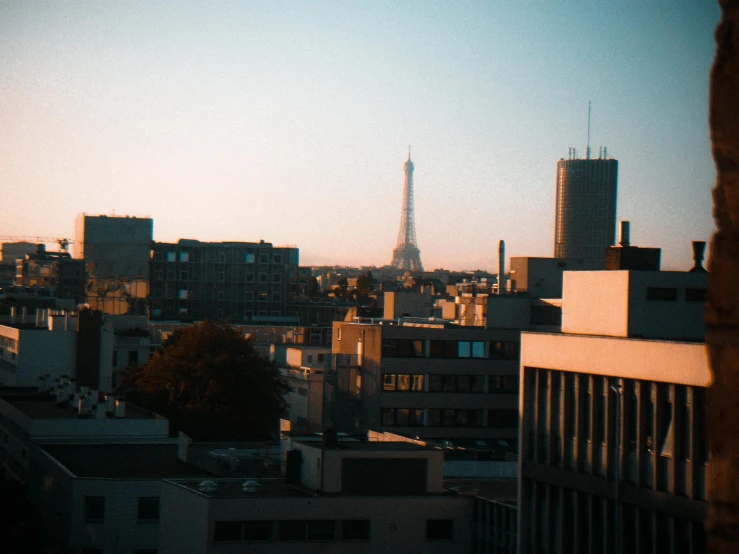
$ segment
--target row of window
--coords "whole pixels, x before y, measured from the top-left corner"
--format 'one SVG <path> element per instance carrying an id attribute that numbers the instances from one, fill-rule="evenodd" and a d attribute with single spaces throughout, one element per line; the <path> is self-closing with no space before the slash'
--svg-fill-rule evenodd
<path id="1" fill-rule="evenodd" d="M 390 339 L 383 339 L 382 352 L 382 357 L 449 358 L 504 359 L 519 359 L 520 342 L 511 341 L 492 341 L 436 340 Z"/>
<path id="2" fill-rule="evenodd" d="M 154 252 L 153 257 L 155 261 L 177 262 L 186 263 L 190 262 L 190 253 L 186 251 L 179 251 L 179 258 L 176 252 L 172 251 L 163 252 L 158 250 Z M 244 263 L 249 264 L 255 263 L 257 258 L 255 253 L 251 252 L 246 252 L 243 257 Z M 259 263 L 265 264 L 269 263 L 269 254 L 259 254 Z M 272 254 L 272 263 L 278 264 L 282 263 L 282 254 Z M 222 252 L 217 255 L 217 263 L 226 263 L 226 254 Z"/>
<path id="3" fill-rule="evenodd" d="M 383 374 L 383 392 L 433 392 L 456 393 L 498 393 L 517 392 L 519 387 L 519 380 L 517 376 L 498 376 L 444 374 Z"/>
<path id="4" fill-rule="evenodd" d="M 477 427 L 500 428 L 518 428 L 519 414 L 517 409 L 487 409 L 487 422 L 485 418 L 485 410 L 481 409 L 393 408 L 382 408 L 381 413 L 381 421 L 383 426 L 413 426 L 436 427 Z"/>
<path id="5" fill-rule="evenodd" d="M 258 301 L 262 302 L 266 302 L 269 297 L 272 301 L 277 302 L 281 301 L 281 292 L 273 292 L 270 294 L 266 292 L 263 292 L 258 295 Z M 190 296 L 190 291 L 187 289 L 179 289 L 176 297 L 180 300 L 187 300 Z M 166 288 L 164 292 L 164 296 L 169 299 L 175 299 L 175 292 L 174 288 Z M 243 292 L 245 301 L 249 302 L 254 300 L 255 294 L 253 290 Z M 161 287 L 155 287 L 152 296 L 156 298 L 163 296 L 163 292 Z M 216 293 L 216 300 L 221 301 L 225 301 L 225 292 L 219 289 Z"/>
<path id="6" fill-rule="evenodd" d="M 153 277 L 155 281 L 160 281 L 164 280 L 164 272 L 156 269 L 153 273 Z M 167 281 L 173 281 L 178 280 L 178 274 L 174 271 L 168 271 L 166 274 Z M 246 273 L 244 277 L 244 282 L 250 283 L 255 282 L 256 277 L 254 273 Z M 266 283 L 270 282 L 268 273 L 260 273 L 257 280 L 261 283 Z M 186 271 L 179 271 L 179 281 L 185 281 L 190 280 L 190 274 Z M 282 283 L 282 274 L 273 272 L 271 282 L 278 283 Z M 222 281 L 226 280 L 226 271 L 219 271 L 215 280 Z M 191 276 L 193 281 L 207 281 L 208 279 L 206 275 Z"/>
<path id="7" fill-rule="evenodd" d="M 651 301 L 676 301 L 678 297 L 678 289 L 673 287 L 647 287 L 646 292 L 646 300 Z M 705 302 L 706 299 L 707 289 L 703 288 L 686 288 L 684 292 L 684 300 L 690 302 Z"/>
<path id="8" fill-rule="evenodd" d="M 105 519 L 106 505 L 106 501 L 105 497 L 99 496 L 84 496 L 85 521 L 93 523 L 103 523 Z M 144 522 L 155 522 L 159 520 L 159 498 L 155 497 L 143 497 L 138 498 L 137 509 L 137 520 Z"/>
<path id="9" fill-rule="evenodd" d="M 213 542 L 258 542 L 281 541 L 332 541 L 336 540 L 357 541 L 369 541 L 371 537 L 371 520 L 355 520 L 289 520 L 271 521 L 267 520 L 247 521 L 218 521 L 214 523 Z M 453 520 L 426 520 L 426 539 L 431 540 L 453 540 Z"/>

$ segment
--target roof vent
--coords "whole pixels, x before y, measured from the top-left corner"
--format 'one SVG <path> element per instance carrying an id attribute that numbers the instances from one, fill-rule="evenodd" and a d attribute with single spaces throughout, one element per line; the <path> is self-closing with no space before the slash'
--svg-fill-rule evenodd
<path id="1" fill-rule="evenodd" d="M 243 483 L 242 488 L 242 492 L 254 493 L 255 492 L 259 489 L 260 485 L 257 481 L 253 480 L 248 480 Z"/>
<path id="2" fill-rule="evenodd" d="M 198 490 L 201 492 L 213 492 L 217 490 L 217 485 L 215 481 L 211 480 L 206 480 L 199 483 Z"/>

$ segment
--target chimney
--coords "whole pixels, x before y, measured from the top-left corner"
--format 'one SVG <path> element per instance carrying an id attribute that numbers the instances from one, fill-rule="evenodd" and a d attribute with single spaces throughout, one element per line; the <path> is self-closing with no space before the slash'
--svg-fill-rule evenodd
<path id="1" fill-rule="evenodd" d="M 498 294 L 505 294 L 506 289 L 505 266 L 505 244 L 504 240 L 500 240 L 499 243 L 498 285 Z"/>
<path id="2" fill-rule="evenodd" d="M 630 221 L 621 221 L 620 228 L 620 241 L 619 246 L 626 247 L 630 246 Z"/>
<path id="3" fill-rule="evenodd" d="M 695 272 L 704 273 L 708 271 L 703 267 L 702 263 L 704 258 L 704 253 L 706 242 L 704 241 L 692 241 L 693 252 L 694 256 L 694 265 L 689 272 Z"/>

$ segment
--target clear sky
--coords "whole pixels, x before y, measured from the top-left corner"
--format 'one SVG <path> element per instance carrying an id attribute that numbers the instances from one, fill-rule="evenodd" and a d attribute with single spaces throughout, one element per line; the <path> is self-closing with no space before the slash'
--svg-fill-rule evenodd
<path id="1" fill-rule="evenodd" d="M 593 102 L 591 144 L 596 155 L 601 144 L 619 161 L 618 218 L 631 220 L 631 244 L 663 247 L 663 268 L 688 269 L 692 263 L 691 240 L 709 240 L 713 227 L 710 192 L 715 179 L 707 122 L 708 78 L 714 52 L 713 33 L 720 14 L 716 0 L 508 0 L 428 2 L 424 1 L 265 1 L 204 2 L 4 0 L 0 12 L 0 235 L 40 235 L 72 238 L 77 213 L 153 216 L 155 240 L 264 241 L 301 248 L 301 264 L 383 265 L 390 262 L 400 219 L 404 164 L 409 144 L 413 149 L 417 238 L 425 268 L 496 270 L 498 240 L 506 240 L 508 256 L 553 256 L 555 164 L 573 146 L 585 154 L 588 100 Z"/>

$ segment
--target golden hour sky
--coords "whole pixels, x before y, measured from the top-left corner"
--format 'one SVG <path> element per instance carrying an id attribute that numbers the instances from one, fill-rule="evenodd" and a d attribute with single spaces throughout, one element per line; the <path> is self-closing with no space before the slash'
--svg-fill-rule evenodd
<path id="1" fill-rule="evenodd" d="M 400 219 L 404 162 L 411 144 L 415 166 L 416 230 L 425 268 L 496 270 L 498 239 L 506 240 L 508 256 L 552 256 L 556 163 L 573 146 L 585 155 L 588 100 L 593 100 L 591 146 L 596 155 L 601 144 L 619 161 L 618 219 L 630 219 L 633 245 L 663 247 L 663 269 L 688 269 L 691 265 L 690 240 L 708 240 L 712 229 L 710 190 L 715 179 L 707 122 L 708 78 L 714 52 L 713 32 L 721 14 L 713 0 L 620 0 L 616 2 L 549 0 L 366 2 L 275 1 L 203 2 L 108 1 L 38 2 L 6 0 L 0 4 L 0 235 L 73 237 L 77 213 L 152 216 L 155 240 L 264 241 L 300 247 L 302 264 L 382 265 L 390 262 Z"/>

